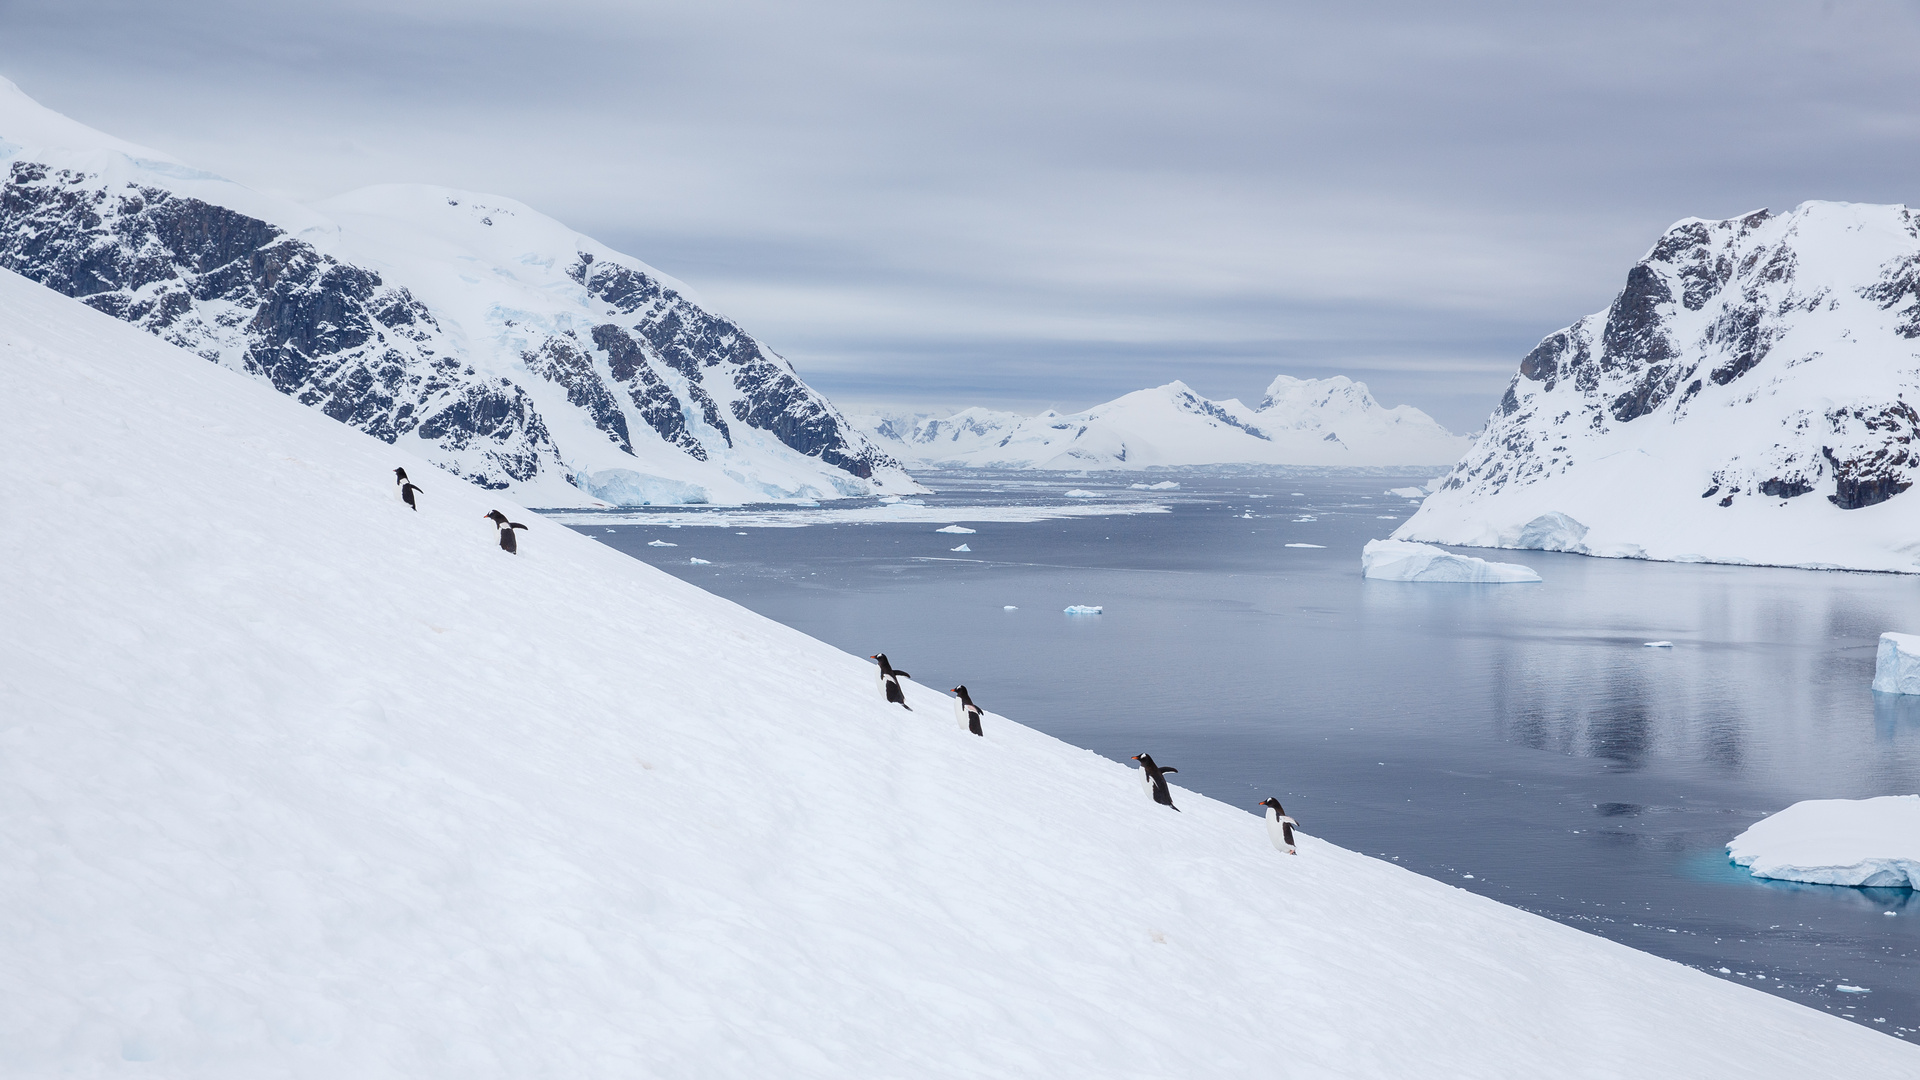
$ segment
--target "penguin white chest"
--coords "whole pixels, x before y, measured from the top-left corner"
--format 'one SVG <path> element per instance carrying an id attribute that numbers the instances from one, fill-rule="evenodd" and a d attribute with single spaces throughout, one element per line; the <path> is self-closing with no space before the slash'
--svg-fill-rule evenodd
<path id="1" fill-rule="evenodd" d="M 1154 796 L 1155 788 L 1155 781 L 1151 774 L 1145 769 L 1141 768 L 1139 772 L 1144 792 L 1150 797 Z"/>
<path id="2" fill-rule="evenodd" d="M 970 729 L 969 722 L 968 711 L 964 703 L 956 699 L 956 714 L 959 725 L 962 729 Z"/>
<path id="3" fill-rule="evenodd" d="M 1270 806 L 1266 812 L 1266 821 L 1270 839 L 1275 848 L 1283 853 L 1293 851 L 1293 846 L 1286 841 L 1286 826 L 1291 823 L 1289 818 L 1284 821 Z"/>

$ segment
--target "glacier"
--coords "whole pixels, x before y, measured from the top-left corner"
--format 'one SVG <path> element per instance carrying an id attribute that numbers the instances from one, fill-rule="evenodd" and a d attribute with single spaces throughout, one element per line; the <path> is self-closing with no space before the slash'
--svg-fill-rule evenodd
<path id="1" fill-rule="evenodd" d="M 1743 1077 L 1920 1073 L 1920 1048 L 1306 836 L 1297 858 L 1276 857 L 1256 815 L 1182 789 L 1179 815 L 1156 812 L 1124 765 L 997 716 L 979 740 L 944 722 L 951 698 L 907 680 L 910 715 L 878 699 L 869 664 L 564 528 L 542 526 L 506 494 L 443 481 L 427 460 L 10 272 L 0 271 L 0 399 L 23 405 L 0 431 L 0 506 L 8 507 L 0 627 L 0 920 L 9 929 L 0 978 L 0 1073 L 11 1076 L 591 1080 L 644 1076 L 1221 1076 L 1488 1077 L 1725 1075 L 1732 1041 Z M 491 508 L 536 524 L 516 557 L 500 552 L 480 516 Z M 431 493 L 417 514 L 392 496 L 395 465 Z"/>
<path id="2" fill-rule="evenodd" d="M 1344 377 L 1308 381 L 1280 374 L 1270 383 L 1260 404 L 1251 408 L 1236 399 L 1216 401 L 1204 398 L 1180 381 L 1137 391 L 1078 413 L 1046 412 L 1034 417 L 973 407 L 945 417 L 926 412 L 854 413 L 851 421 L 897 459 L 924 466 L 1047 470 L 1126 469 L 1225 464 L 1257 464 L 1370 467 L 1450 465 L 1469 446 L 1468 438 L 1453 435 L 1413 406 L 1381 407 L 1364 384 Z"/>
<path id="3" fill-rule="evenodd" d="M 1920 216 L 1906 206 L 1808 202 L 1783 215 L 1760 211 L 1724 220 L 1685 219 L 1669 228 L 1634 267 L 1611 306 L 1546 337 L 1524 358 L 1480 436 L 1393 537 L 1462 546 L 1556 550 L 1607 557 L 1920 573 L 1920 497 L 1910 493 L 1920 456 Z"/>
<path id="4" fill-rule="evenodd" d="M 481 487 L 545 506 L 805 501 L 920 490 L 897 462 L 854 428 L 783 359 L 731 320 L 704 307 L 686 285 L 506 197 L 420 184 L 380 185 L 305 206 L 257 192 L 59 116 L 0 78 L 0 265 L 276 389 L 344 423 L 416 454 Z"/>
<path id="5" fill-rule="evenodd" d="M 1726 846 L 1731 860 L 1757 877 L 1841 886 L 1920 888 L 1920 795 L 1896 795 L 1857 800 L 1802 800 L 1746 829 Z"/>

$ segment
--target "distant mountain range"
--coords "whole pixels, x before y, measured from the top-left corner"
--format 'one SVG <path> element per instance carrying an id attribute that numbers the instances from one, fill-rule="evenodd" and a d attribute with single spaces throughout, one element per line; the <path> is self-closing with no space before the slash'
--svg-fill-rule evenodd
<path id="1" fill-rule="evenodd" d="M 1420 410 L 1407 406 L 1383 409 L 1363 384 L 1343 377 L 1306 381 L 1282 375 L 1273 381 L 1259 405 L 1251 409 L 1236 399 L 1208 400 L 1178 381 L 1132 393 L 1075 414 L 1050 411 L 1035 416 L 973 408 L 949 415 L 916 412 L 855 414 L 851 418 L 867 435 L 894 456 L 915 465 L 1020 469 L 1139 469 L 1151 467 L 1246 463 L 1315 466 L 1438 466 L 1453 463 L 1471 442 L 1467 437 L 1453 435 Z"/>
<path id="2" fill-rule="evenodd" d="M 264 195 L 84 126 L 41 106 L 0 78 L 0 265 L 258 380 L 349 425 L 411 450 L 467 480 L 535 505 L 794 500 L 919 490 L 896 460 L 854 428 L 783 359 L 730 320 L 705 309 L 682 284 L 511 199 L 420 185 L 370 187 L 309 207 Z"/>
<path id="3" fill-rule="evenodd" d="M 1904 206 L 1809 202 L 1784 215 L 1760 211 L 1727 220 L 1688 219 L 1672 226 L 1632 270 L 1611 306 L 1547 337 L 1525 357 L 1485 431 L 1395 538 L 1479 546 L 1537 548 L 1626 557 L 1920 572 L 1920 496 L 1911 493 L 1920 460 L 1920 214 Z"/>

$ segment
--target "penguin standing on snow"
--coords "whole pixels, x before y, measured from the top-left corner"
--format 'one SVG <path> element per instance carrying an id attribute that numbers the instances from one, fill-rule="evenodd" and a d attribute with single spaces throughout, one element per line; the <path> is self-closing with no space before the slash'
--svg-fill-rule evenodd
<path id="1" fill-rule="evenodd" d="M 961 727 L 978 736 L 983 736 L 982 723 L 983 711 L 973 703 L 965 686 L 961 684 L 950 691 L 958 695 L 957 705 L 957 714 Z"/>
<path id="2" fill-rule="evenodd" d="M 494 522 L 499 531 L 499 545 L 501 549 L 509 553 L 517 553 L 517 542 L 512 530 L 527 530 L 526 525 L 510 521 L 495 509 L 484 516 Z"/>
<path id="3" fill-rule="evenodd" d="M 1286 815 L 1281 804 L 1273 796 L 1258 804 L 1266 808 L 1266 821 L 1268 833 L 1273 844 L 1277 849 L 1291 855 L 1296 854 L 1293 831 L 1298 822 Z"/>
<path id="4" fill-rule="evenodd" d="M 415 493 L 423 490 L 410 482 L 403 467 L 394 470 L 399 497 L 411 509 L 417 511 L 418 507 L 415 498 Z"/>
<path id="5" fill-rule="evenodd" d="M 912 711 L 905 701 L 903 691 L 899 683 L 901 677 L 911 677 L 909 673 L 892 668 L 886 654 L 875 654 L 869 658 L 878 661 L 880 683 L 886 701 L 899 704 L 908 711 Z"/>
<path id="6" fill-rule="evenodd" d="M 1178 807 L 1173 804 L 1167 783 L 1164 778 L 1165 774 L 1177 772 L 1175 768 L 1157 766 L 1149 754 L 1134 755 L 1134 760 L 1140 763 L 1143 786 L 1153 801 L 1178 811 Z"/>

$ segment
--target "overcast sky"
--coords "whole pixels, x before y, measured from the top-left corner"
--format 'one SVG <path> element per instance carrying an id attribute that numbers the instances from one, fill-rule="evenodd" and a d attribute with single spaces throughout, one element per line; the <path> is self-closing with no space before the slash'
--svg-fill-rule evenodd
<path id="1" fill-rule="evenodd" d="M 1208 396 L 1256 399 L 1274 373 L 1362 378 L 1386 404 L 1415 403 L 1458 431 L 1478 427 L 1522 354 L 1540 337 L 1610 302 L 1630 266 L 1670 222 L 1821 199 L 1914 203 L 1920 168 L 1920 7 L 1913 3 L 1285 4 L 1270 2 L 633 2 L 0 0 L 0 72 L 56 111 L 256 187 L 310 200 L 376 182 L 427 181 L 515 197 L 687 281 L 839 402 L 1077 408 L 1178 377 Z"/>

